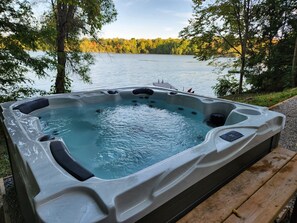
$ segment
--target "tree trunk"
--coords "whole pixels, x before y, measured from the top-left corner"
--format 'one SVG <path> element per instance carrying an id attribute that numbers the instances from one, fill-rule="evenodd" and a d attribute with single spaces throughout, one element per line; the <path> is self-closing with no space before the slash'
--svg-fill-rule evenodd
<path id="1" fill-rule="evenodd" d="M 249 37 L 250 19 L 250 9 L 251 5 L 250 4 L 250 0 L 244 0 L 243 7 L 243 14 L 244 26 L 243 24 L 244 29 L 241 31 L 243 31 L 243 35 L 241 35 L 242 37 L 240 38 L 241 44 L 241 62 L 240 75 L 238 93 L 240 94 L 242 93 L 243 83 L 243 79 L 245 75 L 246 59 L 247 49 L 247 45 Z"/>
<path id="2" fill-rule="evenodd" d="M 56 20 L 57 20 L 56 24 L 57 32 L 56 42 L 57 58 L 58 63 L 57 68 L 57 74 L 55 84 L 55 93 L 65 93 L 65 84 L 66 74 L 65 70 L 66 60 L 65 44 L 66 34 L 66 27 L 67 5 L 64 4 L 59 1 L 58 0 L 57 7 L 57 16 Z"/>
<path id="3" fill-rule="evenodd" d="M 65 70 L 66 60 L 66 53 L 61 51 L 58 51 L 58 53 L 57 57 L 58 61 L 57 74 L 55 84 L 55 93 L 65 93 L 65 84 L 66 74 Z"/>
<path id="4" fill-rule="evenodd" d="M 292 65 L 292 71 L 293 83 L 293 87 L 297 87 L 297 36 L 296 38 L 294 52 L 293 60 Z"/>
<path id="5" fill-rule="evenodd" d="M 241 64 L 240 75 L 239 84 L 238 93 L 241 94 L 242 92 L 243 80 L 245 72 L 245 54 L 246 53 L 242 54 L 241 60 Z"/>

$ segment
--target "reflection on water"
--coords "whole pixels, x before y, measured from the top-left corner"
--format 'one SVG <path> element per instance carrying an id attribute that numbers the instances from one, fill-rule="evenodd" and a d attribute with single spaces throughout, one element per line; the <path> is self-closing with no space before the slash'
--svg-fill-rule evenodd
<path id="1" fill-rule="evenodd" d="M 217 76 L 213 71 L 214 67 L 208 65 L 208 62 L 202 61 L 198 61 L 191 56 L 166 55 L 138 54 L 103 54 L 95 53 L 95 65 L 91 65 L 91 72 L 92 84 L 86 84 L 79 81 L 79 77 L 76 75 L 70 76 L 73 80 L 72 87 L 72 91 L 92 90 L 100 88 L 111 88 L 129 86 L 137 86 L 150 85 L 154 82 L 163 80 L 171 84 L 180 90 L 185 90 L 192 88 L 197 94 L 209 96 L 215 96 L 211 87 L 215 85 Z M 51 85 L 54 83 L 53 79 L 54 73 L 49 71 L 50 76 L 46 79 L 38 79 L 31 75 L 32 79 L 35 79 L 35 87 L 40 89 L 49 91 Z"/>

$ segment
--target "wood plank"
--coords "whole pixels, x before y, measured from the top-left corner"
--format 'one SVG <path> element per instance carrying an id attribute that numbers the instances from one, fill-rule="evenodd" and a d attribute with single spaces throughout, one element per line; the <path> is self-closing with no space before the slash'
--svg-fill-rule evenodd
<path id="1" fill-rule="evenodd" d="M 267 182 L 248 200 L 239 207 L 236 211 L 238 215 L 233 214 L 224 222 L 228 223 L 243 222 L 247 223 L 252 222 L 259 222 L 263 223 L 268 222 L 272 222 L 277 216 L 284 207 L 295 194 L 297 190 L 297 154 L 289 163 L 282 168 L 280 170 L 272 179 Z"/>
<path id="2" fill-rule="evenodd" d="M 189 223 L 196 222 L 194 223 L 205 222 L 222 222 L 236 209 L 253 194 L 266 182 L 282 167 L 295 155 L 295 152 L 285 149 L 281 148 L 277 148 L 257 162 L 223 187 L 206 200 L 199 205 L 177 222 L 182 223 Z"/>

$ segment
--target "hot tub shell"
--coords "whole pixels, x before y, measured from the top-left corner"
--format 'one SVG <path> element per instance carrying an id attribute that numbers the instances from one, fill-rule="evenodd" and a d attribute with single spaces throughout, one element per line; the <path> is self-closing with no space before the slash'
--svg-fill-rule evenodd
<path id="1" fill-rule="evenodd" d="M 153 87 L 103 89 L 94 91 L 46 96 L 41 98 L 32 98 L 14 102 L 1 103 L 1 119 L 6 138 L 14 179 L 21 208 L 27 222 L 132 222 L 139 221 L 156 222 L 173 221 L 179 218 L 229 180 L 277 146 L 280 133 L 284 127 L 285 115 L 271 111 L 266 108 L 238 103 L 225 100 L 200 96 L 194 94 Z M 83 178 L 78 177 L 66 168 L 60 165 L 52 151 L 56 144 L 62 145 L 62 152 L 71 158 L 61 137 L 45 137 L 38 118 L 35 114 L 40 111 L 74 105 L 82 106 L 87 103 L 118 102 L 122 100 L 132 100 L 138 97 L 163 100 L 171 105 L 182 106 L 195 111 L 203 111 L 206 122 L 213 113 L 223 114 L 226 118 L 225 125 L 214 128 L 207 133 L 204 142 L 131 175 L 117 179 L 108 180 L 89 175 Z M 232 136 L 232 132 L 238 133 L 242 136 L 232 141 L 223 138 L 228 134 Z M 72 159 L 64 162 L 78 165 L 78 176 L 83 168 Z"/>

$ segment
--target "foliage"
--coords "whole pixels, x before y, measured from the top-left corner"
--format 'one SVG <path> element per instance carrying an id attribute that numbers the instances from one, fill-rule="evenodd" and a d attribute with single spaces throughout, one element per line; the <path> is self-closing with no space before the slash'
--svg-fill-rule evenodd
<path id="1" fill-rule="evenodd" d="M 117 14 L 114 7 L 112 0 L 71 1 L 67 0 L 51 0 L 51 10 L 44 15 L 44 19 L 42 23 L 42 31 L 44 35 L 43 41 L 40 41 L 40 46 L 47 50 L 49 58 L 52 60 L 51 69 L 56 70 L 57 72 L 55 84 L 52 88 L 54 93 L 63 93 L 70 90 L 71 84 L 70 73 L 78 74 L 84 82 L 91 82 L 90 78 L 88 74 L 89 70 L 89 65 L 95 61 L 90 53 L 82 53 L 80 47 L 80 43 L 79 39 L 81 35 L 87 35 L 91 36 L 95 39 L 97 39 L 97 34 L 101 29 L 103 25 L 114 21 Z"/>
<path id="2" fill-rule="evenodd" d="M 137 54 L 141 53 L 146 54 L 146 53 L 153 54 L 164 54 L 187 55 L 193 55 L 193 48 L 188 40 L 176 39 L 168 38 L 170 39 L 163 39 L 159 38 L 155 39 L 135 39 L 133 38 L 129 40 L 125 39 L 116 38 L 112 39 L 99 39 L 98 41 L 90 39 L 85 38 L 80 41 L 80 47 L 83 52 L 89 52 L 112 53 L 130 53 Z"/>
<path id="3" fill-rule="evenodd" d="M 34 94 L 38 91 L 31 88 L 25 87 L 25 83 L 33 82 L 26 77 L 26 72 L 34 72 L 40 77 L 45 75 L 44 69 L 48 66 L 46 61 L 41 58 L 31 57 L 27 49 L 33 50 L 37 49 L 36 41 L 39 36 L 36 26 L 35 27 L 30 6 L 27 1 L 11 0 L 2 0 L 0 3 L 0 44 L 1 48 L 0 53 L 0 96 L 1 100 L 12 100 L 29 95 Z"/>
<path id="4" fill-rule="evenodd" d="M 255 6 L 258 1 L 256 0 L 223 0 L 207 1 L 193 0 L 194 6 L 194 18 L 189 21 L 191 23 L 179 34 L 184 38 L 190 40 L 192 44 L 196 45 L 198 49 L 195 53 L 196 57 L 201 60 L 207 60 L 212 59 L 220 55 L 228 55 L 232 54 L 239 59 L 233 63 L 234 68 L 239 68 L 240 74 L 238 86 L 238 92 L 241 93 L 242 89 L 243 80 L 246 70 L 246 61 L 249 53 L 249 49 L 252 45 L 252 40 L 254 36 L 253 30 L 255 25 L 254 20 Z"/>
<path id="5" fill-rule="evenodd" d="M 232 73 L 228 73 L 228 74 L 220 76 L 217 79 L 218 83 L 216 83 L 216 85 L 212 87 L 216 95 L 220 97 L 223 96 L 228 95 L 232 95 L 237 93 L 238 91 L 238 79 L 236 79 L 234 74 Z"/>
<path id="6" fill-rule="evenodd" d="M 262 47 L 261 51 L 268 51 L 270 52 L 263 56 L 257 55 L 252 55 L 247 66 L 251 68 L 247 74 L 247 82 L 252 85 L 251 91 L 256 92 L 267 92 L 280 91 L 284 89 L 292 86 L 291 67 L 291 63 L 293 55 L 293 44 L 291 40 L 287 39 L 282 39 L 278 41 L 278 43 L 273 45 L 266 48 Z"/>
<path id="7" fill-rule="evenodd" d="M 245 77 L 254 91 L 274 91 L 281 90 L 292 85 L 293 74 L 292 61 L 295 42 L 297 38 L 297 4 L 296 0 L 223 0 L 207 1 L 193 0 L 194 6 L 194 18 L 190 20 L 190 24 L 179 34 L 184 38 L 190 40 L 192 44 L 196 45 L 198 50 L 195 53 L 197 58 L 202 60 L 213 59 L 221 54 L 226 55 L 234 54 L 238 59 L 233 64 L 234 69 L 239 70 L 240 74 L 238 91 L 241 92 L 243 82 Z M 225 85 L 221 88 L 225 87 L 226 82 L 223 78 L 220 83 Z M 214 88 L 219 89 L 218 84 Z"/>
<path id="8" fill-rule="evenodd" d="M 255 15 L 258 25 L 258 30 L 257 37 L 254 41 L 254 50 L 250 57 L 248 64 L 250 71 L 247 75 L 248 80 L 252 85 L 252 90 L 257 91 L 280 91 L 285 88 L 292 86 L 292 63 L 295 40 L 297 37 L 297 16 L 296 12 L 297 8 L 297 2 L 294 0 L 263 0 L 257 7 Z"/>

